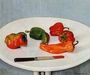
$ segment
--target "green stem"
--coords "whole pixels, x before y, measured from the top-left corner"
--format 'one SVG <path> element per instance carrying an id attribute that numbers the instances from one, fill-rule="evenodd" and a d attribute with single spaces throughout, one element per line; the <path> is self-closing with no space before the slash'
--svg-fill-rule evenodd
<path id="1" fill-rule="evenodd" d="M 72 45 L 75 47 L 75 44 L 76 46 L 79 42 L 80 41 L 76 41 L 76 43 Z"/>
<path id="2" fill-rule="evenodd" d="M 63 28 L 69 30 L 69 28 L 67 27 L 65 27 Z"/>
<path id="3" fill-rule="evenodd" d="M 29 30 L 25 30 L 26 34 L 27 33 L 31 32 Z"/>

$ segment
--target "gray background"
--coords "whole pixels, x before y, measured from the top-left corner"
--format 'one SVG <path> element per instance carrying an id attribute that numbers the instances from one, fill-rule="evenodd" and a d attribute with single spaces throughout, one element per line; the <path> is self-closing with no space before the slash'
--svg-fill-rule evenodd
<path id="1" fill-rule="evenodd" d="M 85 24 L 88 26 L 90 26 L 90 0 L 0 0 L 0 28 L 4 26 L 6 24 L 12 21 L 23 18 L 32 17 L 42 17 L 47 16 L 52 17 L 65 18 L 75 20 Z M 90 75 L 89 72 L 90 74 L 90 60 L 88 60 L 88 61 L 76 67 L 62 71 L 56 71 L 51 73 L 54 75 L 61 75 L 59 74 L 64 75 Z M 33 72 L 32 71 L 28 71 L 16 68 L 9 65 L 0 60 L 0 75 L 33 75 Z"/>

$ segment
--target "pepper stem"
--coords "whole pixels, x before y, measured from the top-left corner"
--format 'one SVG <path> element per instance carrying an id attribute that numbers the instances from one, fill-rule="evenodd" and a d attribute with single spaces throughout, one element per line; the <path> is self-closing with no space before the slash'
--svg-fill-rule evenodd
<path id="1" fill-rule="evenodd" d="M 27 33 L 31 32 L 29 30 L 25 30 L 26 34 Z"/>
<path id="2" fill-rule="evenodd" d="M 69 30 L 69 28 L 67 27 L 65 27 L 63 28 Z"/>
<path id="3" fill-rule="evenodd" d="M 72 45 L 75 47 L 75 44 L 76 46 L 79 42 L 80 41 L 76 41 L 76 43 Z"/>

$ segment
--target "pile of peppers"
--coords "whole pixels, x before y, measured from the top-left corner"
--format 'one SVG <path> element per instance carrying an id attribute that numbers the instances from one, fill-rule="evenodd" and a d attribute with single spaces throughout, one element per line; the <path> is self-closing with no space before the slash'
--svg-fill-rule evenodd
<path id="1" fill-rule="evenodd" d="M 72 31 L 70 31 L 68 27 L 64 27 L 63 23 L 59 22 L 56 23 L 49 28 L 50 32 L 50 35 L 53 36 L 57 36 L 59 41 L 61 42 L 57 44 L 48 44 L 40 43 L 40 48 L 45 51 L 53 54 L 58 54 L 68 52 L 73 52 L 75 48 L 75 45 L 79 44 L 78 43 L 78 42 L 77 40 L 75 44 L 74 41 L 75 43 L 75 37 Z M 66 28 L 67 28 L 67 30 L 63 30 Z"/>
<path id="2" fill-rule="evenodd" d="M 67 27 L 64 27 L 63 23 L 59 22 L 56 23 L 50 27 L 49 26 L 50 34 L 49 36 L 49 34 L 43 29 L 39 27 L 34 27 L 29 30 L 30 31 L 26 30 L 25 32 L 13 33 L 10 34 L 5 37 L 5 42 L 7 46 L 8 47 L 12 49 L 16 49 L 21 47 L 22 46 L 26 47 L 28 43 L 27 34 L 25 33 L 29 33 L 30 38 L 37 40 L 41 40 L 40 47 L 41 50 L 54 54 L 58 54 L 66 52 L 73 52 L 75 48 L 75 45 L 79 43 L 78 42 L 77 40 L 75 44 L 74 41 L 75 43 L 75 37 L 72 31 L 69 31 L 71 30 Z M 50 35 L 52 36 L 57 37 L 60 42 L 61 43 L 53 44 L 49 44 L 50 37 Z"/>

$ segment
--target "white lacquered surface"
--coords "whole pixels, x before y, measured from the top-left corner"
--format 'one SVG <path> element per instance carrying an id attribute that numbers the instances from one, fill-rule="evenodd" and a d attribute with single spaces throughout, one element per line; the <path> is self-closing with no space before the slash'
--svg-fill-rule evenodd
<path id="1" fill-rule="evenodd" d="M 81 64 L 82 63 L 90 59 L 90 54 L 89 56 L 90 50 L 89 51 L 90 47 L 89 45 L 90 43 L 90 39 L 89 41 L 90 35 L 86 33 L 90 31 L 89 27 L 88 27 L 81 23 L 74 21 L 66 19 L 57 18 L 43 17 L 34 17 L 32 18 L 28 18 L 15 21 L 8 24 L 2 28 L 1 27 L 0 33 L 1 31 L 0 36 L 1 36 L 0 40 L 1 44 L 0 50 L 1 48 L 0 53 L 0 55 L 1 59 L 7 63 L 16 67 L 32 71 L 53 71 L 62 70 L 74 67 Z M 42 51 L 39 47 L 40 41 L 37 41 L 28 37 L 28 46 L 26 47 L 22 47 L 18 49 L 14 50 L 12 50 L 8 48 L 7 47 L 4 41 L 5 38 L 7 34 L 21 32 L 26 30 L 30 30 L 32 27 L 36 27 L 37 26 L 42 28 L 47 32 L 49 33 L 49 27 L 55 23 L 57 22 L 61 22 L 63 23 L 65 27 L 69 27 L 71 31 L 73 31 L 74 34 L 77 41 L 78 39 L 79 43 L 76 47 L 74 52 L 70 53 L 66 53 L 68 52 L 62 54 L 63 55 L 66 57 L 63 59 L 52 60 L 42 61 L 38 61 L 22 62 L 18 63 L 14 62 L 14 58 L 21 57 L 31 57 L 35 56 L 33 57 L 43 56 L 47 56 L 58 55 L 56 54 L 52 54 Z M 56 40 L 55 41 L 52 37 L 52 42 L 56 42 Z M 7 32 L 4 31 L 8 30 L 7 31 Z M 61 55 L 61 54 L 57 54 L 60 55 Z M 58 42 L 58 39 L 57 41 Z"/>

